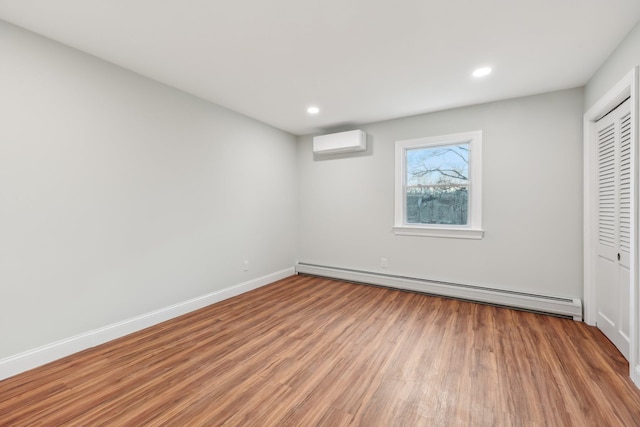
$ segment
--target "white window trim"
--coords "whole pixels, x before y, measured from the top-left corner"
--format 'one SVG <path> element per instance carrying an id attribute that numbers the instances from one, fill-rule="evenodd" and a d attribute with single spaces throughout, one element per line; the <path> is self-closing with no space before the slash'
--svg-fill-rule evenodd
<path id="1" fill-rule="evenodd" d="M 433 237 L 474 239 L 483 239 L 484 233 L 482 226 L 482 208 L 481 204 L 482 198 L 482 131 L 474 131 L 455 134 L 406 140 L 396 141 L 395 146 L 395 218 L 393 230 L 396 235 L 424 236 Z M 406 173 L 406 150 L 431 146 L 460 144 L 458 143 L 469 143 L 470 147 L 469 166 L 470 175 L 469 192 L 469 224 L 464 226 L 445 226 L 433 224 L 408 224 L 405 220 L 406 209 L 404 192 Z"/>

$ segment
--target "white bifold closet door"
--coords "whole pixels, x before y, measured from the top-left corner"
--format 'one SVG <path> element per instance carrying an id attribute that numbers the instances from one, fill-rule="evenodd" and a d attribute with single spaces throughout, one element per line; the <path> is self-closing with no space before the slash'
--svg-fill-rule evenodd
<path id="1" fill-rule="evenodd" d="M 596 285 L 597 327 L 606 335 L 628 360 L 630 345 L 630 258 L 631 236 L 630 222 L 632 211 L 631 201 L 632 179 L 631 121 L 630 100 L 627 100 L 596 123 L 597 137 L 597 162 L 598 214 Z"/>

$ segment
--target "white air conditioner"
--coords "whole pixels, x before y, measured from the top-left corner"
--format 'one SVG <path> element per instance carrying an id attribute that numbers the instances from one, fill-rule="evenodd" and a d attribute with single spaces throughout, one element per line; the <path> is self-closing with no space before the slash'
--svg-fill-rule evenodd
<path id="1" fill-rule="evenodd" d="M 354 152 L 366 150 L 366 133 L 360 130 L 355 130 L 344 132 L 313 137 L 313 150 L 314 154 L 332 154 Z"/>

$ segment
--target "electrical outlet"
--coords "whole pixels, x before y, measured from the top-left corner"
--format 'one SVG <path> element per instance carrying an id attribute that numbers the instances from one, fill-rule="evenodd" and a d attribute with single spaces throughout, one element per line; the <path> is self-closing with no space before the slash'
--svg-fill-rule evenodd
<path id="1" fill-rule="evenodd" d="M 248 260 L 244 260 L 243 263 L 243 271 L 248 271 L 249 269 L 249 262 Z"/>
<path id="2" fill-rule="evenodd" d="M 380 267 L 383 268 L 387 268 L 388 266 L 388 262 L 387 258 L 383 257 L 380 260 Z"/>

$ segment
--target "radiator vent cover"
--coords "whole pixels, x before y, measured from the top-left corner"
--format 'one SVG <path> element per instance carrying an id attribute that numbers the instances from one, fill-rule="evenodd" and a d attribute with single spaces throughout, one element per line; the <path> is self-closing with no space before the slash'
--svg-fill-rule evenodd
<path id="1" fill-rule="evenodd" d="M 492 288 L 474 285 L 447 282 L 358 270 L 299 262 L 296 266 L 296 273 L 307 274 L 355 282 L 395 288 L 471 301 L 570 318 L 577 321 L 582 321 L 582 303 L 580 299 L 560 296 L 542 295 L 510 290 Z"/>

